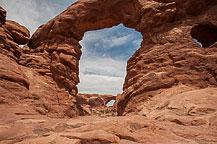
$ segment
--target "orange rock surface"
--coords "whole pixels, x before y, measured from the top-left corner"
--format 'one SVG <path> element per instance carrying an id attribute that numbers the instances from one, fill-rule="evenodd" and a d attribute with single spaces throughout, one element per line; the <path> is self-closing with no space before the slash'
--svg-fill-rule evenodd
<path id="1" fill-rule="evenodd" d="M 29 30 L 13 21 L 6 21 L 6 11 L 0 7 L 0 111 L 0 143 L 6 144 L 15 143 L 19 144 L 42 143 L 107 144 L 111 143 L 124 144 L 172 144 L 176 143 L 195 144 L 217 144 L 217 22 L 217 1 L 212 0 L 186 0 L 182 1 L 174 0 L 88 0 L 80 0 L 70 6 L 62 13 L 47 23 L 39 27 L 30 40 Z M 136 29 L 144 36 L 141 46 L 127 62 L 127 74 L 123 88 L 123 93 L 117 96 L 114 108 L 119 116 L 111 115 L 103 118 L 94 116 L 78 116 L 82 115 L 91 115 L 89 107 L 100 105 L 109 99 L 98 96 L 78 94 L 77 85 L 79 81 L 79 61 L 82 53 L 82 49 L 79 43 L 86 31 L 112 27 L 121 23 L 127 27 Z M 195 39 L 202 43 L 202 47 L 193 40 Z M 18 44 L 26 44 L 22 50 Z"/>
<path id="2" fill-rule="evenodd" d="M 179 1 L 160 1 L 162 0 L 148 1 L 144 0 L 94 1 L 86 0 L 84 1 L 79 1 L 73 4 L 66 10 L 55 18 L 51 20 L 46 24 L 42 26 L 36 31 L 28 45 L 33 54 L 46 53 L 51 61 L 49 63 L 52 76 L 59 86 L 66 88 L 71 94 L 76 95 L 77 91 L 76 85 L 79 81 L 78 74 L 78 64 L 81 54 L 81 47 L 78 42 L 83 36 L 86 31 L 111 27 L 122 23 L 127 27 L 133 28 L 138 31 L 143 35 L 143 41 L 140 48 L 129 60 L 127 66 L 127 74 L 123 88 L 124 92 L 117 102 L 118 115 L 125 115 L 126 113 L 137 112 L 136 105 L 145 101 L 165 89 L 184 84 L 198 89 L 217 86 L 216 69 L 217 71 L 216 62 L 216 35 L 217 31 L 216 20 L 216 1 L 206 1 L 196 2 L 188 0 L 180 3 Z M 192 39 L 197 38 L 202 44 L 205 49 L 203 49 Z"/>

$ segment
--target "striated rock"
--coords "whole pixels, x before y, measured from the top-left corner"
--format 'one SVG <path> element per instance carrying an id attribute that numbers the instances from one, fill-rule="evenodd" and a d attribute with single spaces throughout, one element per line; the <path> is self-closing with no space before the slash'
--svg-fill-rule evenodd
<path id="1" fill-rule="evenodd" d="M 94 130 L 90 132 L 78 133 L 73 133 L 75 134 L 71 133 L 64 133 L 63 137 L 66 137 L 72 139 L 79 139 L 80 141 L 80 143 L 101 143 L 105 144 L 114 143 L 120 143 L 120 141 L 119 137 L 118 137 L 114 135 L 109 133 L 102 130 Z"/>
<path id="2" fill-rule="evenodd" d="M 217 57 L 216 52 L 211 52 L 209 48 L 203 50 L 198 44 L 185 41 L 187 42 L 183 44 L 176 43 L 175 47 L 173 43 L 166 43 L 163 45 L 155 45 L 150 48 L 145 48 L 148 50 L 142 50 L 142 48 L 136 52 L 134 56 L 128 61 L 128 73 L 125 80 L 124 88 L 124 92 L 118 102 L 118 112 L 121 116 L 124 112 L 124 108 L 127 114 L 129 110 L 132 111 L 133 104 L 138 102 L 132 101 L 128 103 L 131 99 L 138 99 L 142 103 L 146 102 L 146 100 L 154 96 L 160 92 L 168 88 L 182 84 L 186 85 L 191 86 L 197 89 L 199 88 L 216 87 L 217 85 L 216 76 L 215 72 L 217 67 L 216 66 L 216 61 Z M 189 37 L 190 40 L 190 34 Z"/>
<path id="3" fill-rule="evenodd" d="M 4 27 L 0 27 L 0 42 L 1 46 L 0 49 L 0 53 L 8 56 L 14 59 L 15 60 L 19 59 L 17 58 L 20 57 L 21 53 L 21 49 L 18 44 L 13 41 L 13 39 L 6 28 Z"/>
<path id="4" fill-rule="evenodd" d="M 9 31 L 10 32 L 12 37 L 13 37 L 14 41 L 15 42 L 20 45 L 23 45 L 27 43 L 30 39 L 30 33 L 28 29 L 27 29 L 23 26 L 22 26 L 16 22 L 9 20 L 7 20 L 6 23 L 6 27 Z"/>
<path id="5" fill-rule="evenodd" d="M 51 76 L 50 67 L 47 62 L 50 62 L 49 56 L 45 51 L 43 54 L 31 55 L 31 51 L 28 46 L 25 45 L 23 49 L 19 47 L 19 44 L 26 44 L 29 40 L 30 35 L 28 30 L 24 27 L 15 22 L 11 21 L 6 21 L 6 23 L 2 22 L 3 25 L 0 25 L 0 90 L 0 104 L 9 105 L 18 105 L 22 104 L 30 107 L 32 111 L 51 117 L 56 117 L 60 118 L 65 117 L 71 117 L 79 115 L 79 112 L 77 108 L 76 103 L 75 97 L 71 96 L 69 92 L 65 89 L 58 86 L 55 82 Z M 5 16 L 5 12 L 1 10 L 1 14 Z"/>
<path id="6" fill-rule="evenodd" d="M 0 109 L 5 112 L 0 114 L 0 143 L 17 143 L 21 144 L 38 143 L 56 143 L 61 142 L 70 143 L 76 143 L 80 144 L 85 143 L 98 143 L 103 144 L 107 143 L 126 144 L 152 144 L 159 143 L 172 144 L 176 143 L 195 144 L 213 144 L 217 143 L 217 132 L 216 134 L 217 123 L 216 119 L 217 115 L 217 108 L 216 104 L 217 96 L 217 88 L 208 88 L 201 90 L 194 90 L 190 87 L 183 85 L 181 85 L 175 88 L 171 88 L 159 94 L 151 99 L 144 105 L 136 105 L 140 108 L 142 108 L 139 115 L 131 116 L 111 117 L 103 118 L 90 116 L 78 117 L 71 119 L 52 119 L 42 115 L 40 115 L 34 111 L 27 105 L 15 105 L 9 106 L 0 104 Z"/>
<path id="7" fill-rule="evenodd" d="M 127 74 L 124 85 L 124 91 L 121 97 L 118 98 L 117 103 L 118 114 L 123 115 L 131 113 L 138 113 L 137 109 L 135 105 L 143 105 L 151 98 L 171 87 L 175 87 L 180 84 L 183 84 L 191 87 L 197 89 L 217 86 L 216 71 L 216 66 L 217 54 L 215 50 L 216 48 L 214 45 L 216 41 L 215 37 L 217 25 L 212 20 L 216 20 L 216 16 L 212 16 L 215 11 L 216 13 L 216 3 L 211 5 L 209 10 L 205 11 L 204 13 L 196 17 L 201 17 L 201 19 L 182 17 L 182 19 L 174 22 L 169 25 L 168 23 L 157 28 L 153 28 L 153 31 L 146 33 L 142 33 L 145 38 L 140 49 L 128 60 L 127 70 Z M 202 47 L 193 40 L 193 38 L 198 40 L 202 45 Z M 186 11 L 186 17 L 189 13 Z"/>
<path id="8" fill-rule="evenodd" d="M 25 44 L 22 48 L 23 54 L 30 54 L 30 48 L 26 45 Z"/>
<path id="9" fill-rule="evenodd" d="M 76 84 L 79 83 L 78 72 L 78 60 L 74 57 L 70 55 L 67 55 L 60 53 L 59 56 L 57 52 L 53 52 L 51 58 L 52 56 L 52 61 L 51 66 L 50 68 L 53 75 L 52 75 L 54 79 L 60 87 L 66 88 L 69 91 L 75 96 L 77 93 L 77 89 L 75 87 Z M 76 93 L 72 92 L 72 90 L 74 90 L 76 89 Z"/>
<path id="10" fill-rule="evenodd" d="M 6 12 L 0 5 L 0 22 L 1 24 L 5 24 L 6 20 Z"/>
<path id="11" fill-rule="evenodd" d="M 10 107 L 10 113 L 2 113 L 0 119 L 1 123 L 3 116 L 8 119 L 4 119 L 4 126 L 0 126 L 0 141 L 3 143 L 17 143 L 21 144 L 38 143 L 52 143 L 63 142 L 70 143 L 68 142 L 81 144 L 84 143 L 93 143 L 105 144 L 110 143 L 121 144 L 125 144 L 160 143 L 165 143 L 172 144 L 177 143 L 196 144 L 198 143 L 190 138 L 185 139 L 185 138 L 179 135 L 174 133 L 171 129 L 173 125 L 168 126 L 168 122 L 163 122 L 156 121 L 146 118 L 143 116 L 132 116 L 104 118 L 94 117 L 80 117 L 72 119 L 60 119 L 52 120 L 46 117 L 29 112 L 27 114 L 28 107 L 20 109 L 19 110 L 20 115 L 12 113 L 13 109 Z M 205 132 L 198 134 L 198 137 L 203 137 Z M 11 119 L 13 119 L 13 126 L 11 126 Z M 7 107 L 3 108 L 0 109 L 9 110 Z M 204 142 L 202 138 L 200 142 Z M 22 126 L 22 129 L 19 127 Z"/>
<path id="12" fill-rule="evenodd" d="M 49 62 L 50 62 L 49 55 L 45 53 L 43 53 L 43 55 L 39 53 L 38 55 L 32 55 L 28 53 L 29 49 L 28 51 L 28 46 L 24 46 L 23 48 L 25 53 L 22 54 L 19 59 L 19 64 L 25 66 L 26 66 L 33 69 L 34 67 L 34 70 L 38 72 L 42 75 L 51 75 L 51 72 L 49 70 L 50 66 L 46 64 Z M 27 52 L 26 54 L 26 50 L 27 48 Z"/>
<path id="13" fill-rule="evenodd" d="M 201 90 L 191 90 L 191 88 L 184 86 L 178 86 L 180 87 L 175 89 L 173 88 L 169 89 L 166 91 L 158 95 L 154 98 L 149 100 L 149 102 L 144 105 L 142 110 L 140 114 L 142 114 L 150 118 L 157 120 L 157 121 L 168 122 L 166 125 L 167 127 L 171 127 L 170 129 L 175 135 L 180 136 L 186 139 L 191 139 L 199 143 L 216 143 L 217 137 L 214 133 L 215 133 L 215 120 L 217 115 L 216 110 L 217 108 L 215 104 L 216 103 L 217 89 L 215 88 L 208 88 Z M 175 95 L 171 93 L 180 93 Z M 202 129 L 203 133 L 200 133 Z"/>
<path id="14" fill-rule="evenodd" d="M 56 117 L 60 118 L 67 117 L 73 117 L 79 115 L 78 110 L 76 106 L 76 102 L 75 98 L 70 95 L 69 92 L 64 89 L 58 87 L 51 77 L 44 75 L 46 76 L 41 76 L 38 72 L 28 68 L 24 67 L 23 66 L 24 72 L 24 73 L 28 78 L 29 82 L 30 80 L 30 85 L 29 90 L 30 96 L 25 99 L 25 103 L 32 107 L 33 109 L 43 115 L 46 115 L 50 117 Z"/>
<path id="15" fill-rule="evenodd" d="M 6 20 L 6 11 L 0 7 L 0 24 L 1 22 L 0 29 L 0 53 L 8 56 L 15 60 L 19 60 L 17 59 L 21 56 L 22 52 L 21 48 L 18 46 L 21 44 L 26 44 L 30 39 L 30 35 L 28 30 L 24 27 L 13 21 Z"/>
<path id="16" fill-rule="evenodd" d="M 44 76 L 44 77 L 40 76 L 37 72 L 29 68 L 21 66 L 6 56 L 0 54 L 0 92 L 1 90 L 0 97 L 0 104 L 4 104 L 15 105 L 22 103 L 27 105 L 36 111 L 43 115 L 46 115 L 50 117 L 71 117 L 79 115 L 75 102 L 75 98 L 71 97 L 68 92 L 64 89 L 60 89 L 55 83 L 52 78 Z"/>
<path id="17" fill-rule="evenodd" d="M 9 104 L 22 103 L 21 101 L 26 98 L 31 96 L 30 95 L 29 92 L 28 93 L 29 87 L 29 81 L 27 77 L 24 73 L 22 67 L 21 67 L 15 62 L 9 59 L 7 56 L 0 54 L 0 92 L 1 90 L 0 97 L 0 104 L 5 104 L 3 103 Z"/>

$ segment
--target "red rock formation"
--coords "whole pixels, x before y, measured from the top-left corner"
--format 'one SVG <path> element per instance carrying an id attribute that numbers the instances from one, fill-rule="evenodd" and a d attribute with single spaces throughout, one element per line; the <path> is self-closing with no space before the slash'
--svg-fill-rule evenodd
<path id="1" fill-rule="evenodd" d="M 7 20 L 6 23 L 6 28 L 10 31 L 12 38 L 13 36 L 14 42 L 15 42 L 20 45 L 26 44 L 30 39 L 30 34 L 28 30 L 23 26 L 22 26 L 17 23 L 13 21 Z"/>
<path id="2" fill-rule="evenodd" d="M 141 47 L 130 59 L 127 66 L 127 74 L 122 95 L 117 102 L 118 114 L 121 115 L 133 112 L 138 112 L 134 103 L 144 103 L 147 99 L 156 95 L 165 89 L 182 84 L 194 87 L 196 89 L 210 87 L 216 87 L 217 83 L 216 80 L 216 51 L 215 38 L 211 39 L 205 40 L 201 36 L 205 32 L 215 31 L 211 34 L 215 37 L 216 23 L 216 1 L 205 0 L 200 2 L 187 0 L 182 2 L 174 0 L 162 1 L 161 0 L 149 1 L 143 0 L 95 1 L 86 0 L 77 2 L 72 5 L 66 10 L 58 16 L 39 28 L 33 36 L 29 44 L 32 54 L 46 53 L 50 60 L 47 65 L 52 65 L 48 69 L 52 74 L 52 76 L 59 86 L 66 88 L 71 94 L 76 95 L 77 91 L 76 85 L 79 81 L 78 74 L 78 63 L 81 53 L 81 47 L 78 42 L 82 37 L 86 31 L 111 27 L 122 23 L 126 26 L 138 30 L 143 36 L 143 41 Z M 207 49 L 202 49 L 192 38 L 197 38 Z M 204 31 L 196 27 L 203 27 Z"/>
<path id="3" fill-rule="evenodd" d="M 0 99 L 0 103 L 9 103 L 13 104 L 14 103 L 18 103 L 20 99 L 24 99 L 25 97 L 29 97 L 28 88 L 29 90 L 29 83 L 28 79 L 22 70 L 22 68 L 15 62 L 9 59 L 8 57 L 1 54 L 0 55 L 0 92 L 1 90 Z"/>
<path id="4" fill-rule="evenodd" d="M 20 47 L 19 48 L 19 44 L 23 44 L 27 43 L 30 38 L 29 37 L 29 31 L 25 28 L 17 23 L 10 21 L 6 21 L 5 18 L 1 18 L 0 33 L 0 42 L 1 44 L 0 53 L 8 56 L 15 60 L 19 60 L 18 59 L 21 55 L 22 51 Z M 2 9 L 1 12 L 1 17 L 6 16 L 4 11 Z"/>
<path id="5" fill-rule="evenodd" d="M 0 25 L 5 24 L 6 20 L 6 12 L 1 6 L 0 8 L 0 24 L 2 24 Z"/>
<path id="6" fill-rule="evenodd" d="M 0 7 L 0 42 L 1 46 L 0 49 L 0 53 L 8 56 L 16 60 L 19 58 L 22 52 L 21 47 L 20 49 L 19 44 L 26 44 L 30 39 L 30 35 L 28 30 L 24 27 L 15 22 L 11 21 L 6 21 L 6 11 Z"/>
<path id="7" fill-rule="evenodd" d="M 22 37 L 24 37 L 24 35 L 29 35 L 29 33 L 27 29 L 21 26 L 17 23 L 10 21 L 6 21 L 6 11 L 0 7 L 0 60 L 0 103 L 13 103 L 20 102 L 19 100 L 29 96 L 28 90 L 29 88 L 29 84 L 30 84 L 27 77 L 24 73 L 21 67 L 15 62 L 19 57 L 20 56 L 22 51 L 18 44 L 20 43 L 19 39 L 20 40 L 22 41 Z M 19 35 L 14 35 L 13 33 L 17 33 Z M 26 39 L 30 39 L 29 37 Z M 15 41 L 16 38 L 16 43 Z"/>
<path id="8" fill-rule="evenodd" d="M 0 9 L 1 22 L 0 29 L 0 104 L 4 104 L 15 105 L 20 104 L 27 105 L 36 111 L 44 115 L 52 117 L 70 117 L 79 115 L 79 113 L 75 103 L 76 103 L 75 97 L 72 97 L 66 89 L 59 88 L 52 78 L 49 76 L 51 75 L 50 71 L 46 70 L 49 67 L 46 62 L 51 60 L 47 58 L 45 53 L 41 54 L 33 55 L 29 54 L 28 46 L 24 46 L 24 54 L 19 46 L 19 44 L 26 44 L 29 40 L 30 35 L 28 30 L 24 27 L 15 22 L 11 21 L 5 21 L 6 12 L 1 8 Z"/>
<path id="9" fill-rule="evenodd" d="M 106 117 L 107 116 L 113 116 L 117 115 L 116 112 L 116 108 L 114 106 L 110 107 L 105 106 L 112 100 L 115 100 L 116 98 L 117 97 L 112 95 L 108 95 L 90 94 L 83 94 L 79 93 L 76 97 L 77 106 L 78 104 L 80 109 L 80 114 L 83 115 L 94 115 Z"/>
<path id="10" fill-rule="evenodd" d="M 111 95 L 107 95 L 91 94 L 86 94 L 80 93 L 76 96 L 77 100 L 77 103 L 82 104 L 86 104 L 92 106 L 103 106 L 105 105 L 112 100 L 115 100 L 116 98 L 116 96 Z M 99 102 L 94 102 L 94 101 L 98 101 Z"/>
<path id="11" fill-rule="evenodd" d="M 143 106 L 143 110 L 141 111 L 140 115 L 132 116 L 112 117 L 102 118 L 90 116 L 86 117 L 79 117 L 71 119 L 51 119 L 33 112 L 28 106 L 4 106 L 0 105 L 0 109 L 6 113 L 0 113 L 0 143 L 17 143 L 21 144 L 38 143 L 76 143 L 80 144 L 85 143 L 97 143 L 104 144 L 108 143 L 123 144 L 157 144 L 155 143 L 168 144 L 180 143 L 189 144 L 213 144 L 217 143 L 217 135 L 216 131 L 217 125 L 217 104 L 216 106 L 217 98 L 217 88 L 209 88 L 202 90 L 191 90 L 194 89 L 183 85 L 176 89 L 171 88 L 160 94 L 155 96 L 155 100 L 150 101 Z"/>
<path id="12" fill-rule="evenodd" d="M 209 0 L 194 1 L 190 0 L 179 1 L 175 0 L 118 0 L 114 1 L 86 0 L 79 0 L 58 16 L 39 28 L 25 47 L 23 53 L 18 44 L 27 42 L 29 38 L 28 31 L 17 23 L 9 22 L 9 26 L 5 20 L 5 11 L 0 7 L 0 91 L 0 109 L 6 113 L 0 113 L 0 143 L 6 143 L 78 143 L 136 143 L 172 143 L 207 144 L 217 143 L 217 109 L 216 105 L 217 93 L 217 43 L 215 38 L 217 29 L 217 2 Z M 129 60 L 127 66 L 127 74 L 123 89 L 123 93 L 116 98 L 116 103 L 118 114 L 128 116 L 106 118 L 88 117 L 79 117 L 72 119 L 52 119 L 38 114 L 38 113 L 52 117 L 70 117 L 78 115 L 84 111 L 79 104 L 84 103 L 93 104 L 92 101 L 103 102 L 98 98 L 85 98 L 78 95 L 76 86 L 79 81 L 78 75 L 79 71 L 78 64 L 82 52 L 79 43 L 85 31 L 111 27 L 121 23 L 128 27 L 133 28 L 142 33 L 143 39 L 141 47 Z M 195 38 L 202 43 L 203 48 L 193 40 Z"/>
<path id="13" fill-rule="evenodd" d="M 142 104 L 149 99 L 168 88 L 177 86 L 183 84 L 198 89 L 217 86 L 216 72 L 217 66 L 216 60 L 217 58 L 216 47 L 215 43 L 217 39 L 213 38 L 209 39 L 202 39 L 202 36 L 205 30 L 208 35 L 215 36 L 217 25 L 212 21 L 217 19 L 215 15 L 214 17 L 212 13 L 216 13 L 216 6 L 210 6 L 210 9 L 195 17 L 188 16 L 188 11 L 186 11 L 186 16 L 181 20 L 173 22 L 168 27 L 168 24 L 162 25 L 161 27 L 153 29 L 153 31 L 145 34 L 147 39 L 143 42 L 141 47 L 132 57 L 128 62 L 127 71 L 124 87 L 124 92 L 119 100 L 118 107 L 118 111 L 119 115 L 134 112 L 138 112 L 136 106 L 138 103 Z M 200 45 L 194 42 L 193 38 L 197 38 L 205 48 L 201 48 Z M 203 31 L 194 31 L 199 26 L 203 26 Z M 209 33 L 211 28 L 212 33 Z M 150 35 L 148 38 L 146 34 Z M 199 20 L 198 17 L 202 17 Z"/>

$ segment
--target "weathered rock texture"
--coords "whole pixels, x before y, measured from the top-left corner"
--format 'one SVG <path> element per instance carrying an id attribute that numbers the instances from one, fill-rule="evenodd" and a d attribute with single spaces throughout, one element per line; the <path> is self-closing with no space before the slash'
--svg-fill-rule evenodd
<path id="1" fill-rule="evenodd" d="M 92 143 L 99 143 L 103 144 L 112 143 L 134 144 L 139 143 L 166 143 L 213 144 L 217 143 L 217 37 L 217 0 L 211 0 L 124 0 L 80 0 L 72 5 L 58 16 L 37 29 L 29 42 L 29 33 L 27 29 L 14 22 L 5 20 L 6 12 L 0 7 L 0 109 L 6 113 L 0 113 L 0 143 L 60 143 L 73 143 L 77 144 Z M 87 97 L 78 94 L 76 86 L 79 82 L 79 60 L 82 53 L 79 42 L 86 31 L 112 27 L 121 23 L 128 27 L 133 28 L 143 34 L 143 41 L 140 48 L 129 60 L 127 66 L 127 74 L 123 88 L 123 93 L 117 96 L 115 105 L 118 114 L 124 117 L 99 118 L 93 117 L 81 117 L 69 120 L 58 120 L 39 115 L 39 113 L 51 117 L 70 117 L 88 114 L 88 110 L 83 105 L 99 105 L 103 102 L 97 97 Z M 198 39 L 203 48 L 193 40 Z M 21 49 L 18 45 L 28 43 Z"/>
<path id="2" fill-rule="evenodd" d="M 217 88 L 207 88 L 203 90 L 192 90 L 192 88 L 184 86 L 180 86 L 179 89 L 169 89 L 155 97 L 155 100 L 148 103 L 143 108 L 142 115 L 129 116 L 113 117 L 102 118 L 90 116 L 78 117 L 71 119 L 52 119 L 34 112 L 29 106 L 18 105 L 14 106 L 8 106 L 0 105 L 0 109 L 5 112 L 0 114 L 0 143 L 5 144 L 9 144 L 13 143 L 18 144 L 28 144 L 35 143 L 40 144 L 49 143 L 84 144 L 145 144 L 217 144 Z M 175 94 L 175 93 L 183 92 L 180 94 Z"/>
<path id="3" fill-rule="evenodd" d="M 8 113 L 0 113 L 0 119 L 2 123 L 4 120 L 4 125 L 0 125 L 0 143 L 5 144 L 28 144 L 35 143 L 39 144 L 52 143 L 77 144 L 112 144 L 110 143 L 119 144 L 162 144 L 172 144 L 177 143 L 194 144 L 198 144 L 190 139 L 185 139 L 180 136 L 182 133 L 175 134 L 175 133 L 169 129 L 174 126 L 179 127 L 172 123 L 164 122 L 157 123 L 156 121 L 150 119 L 146 119 L 142 116 L 133 116 L 104 118 L 94 117 L 79 117 L 72 119 L 58 119 L 54 120 L 31 112 L 28 107 L 22 108 L 18 107 L 19 111 L 15 108 L 7 107 L 0 107 L 1 109 L 6 111 Z M 199 133 L 198 138 L 206 135 L 200 134 Z M 187 136 L 191 138 L 194 134 L 192 135 L 188 134 Z M 195 135 L 199 132 L 195 129 Z M 16 109 L 16 113 L 13 113 L 14 109 Z"/>
<path id="4" fill-rule="evenodd" d="M 36 111 L 44 115 L 52 117 L 70 117 L 79 115 L 79 110 L 77 109 L 75 97 L 71 96 L 68 91 L 63 88 L 58 87 L 54 80 L 48 75 L 51 75 L 50 71 L 46 71 L 47 65 L 46 60 L 51 61 L 47 57 L 45 53 L 41 54 L 34 55 L 30 55 L 28 46 L 24 46 L 23 49 L 18 46 L 21 44 L 26 44 L 30 39 L 30 35 L 28 30 L 24 27 L 15 22 L 11 21 L 6 21 L 6 12 L 0 6 L 0 18 L 1 22 L 0 29 L 0 104 L 6 104 L 13 105 L 20 104 L 27 105 Z"/>
<path id="5" fill-rule="evenodd" d="M 191 86 L 197 89 L 217 86 L 217 65 L 216 61 L 217 57 L 216 51 L 217 15 L 217 2 L 208 0 L 199 1 L 187 0 L 183 1 L 171 0 L 166 1 L 156 0 L 121 0 L 115 1 L 83 0 L 75 3 L 58 16 L 39 28 L 33 36 L 28 46 L 31 48 L 31 55 L 46 55 L 47 59 L 47 70 L 51 72 L 52 76 L 59 86 L 66 88 L 71 94 L 76 95 L 77 91 L 76 85 L 79 81 L 78 74 L 78 64 L 81 54 L 81 47 L 78 42 L 81 40 L 85 32 L 90 30 L 94 30 L 111 27 L 122 23 L 127 27 L 133 28 L 138 31 L 143 35 L 143 41 L 139 50 L 129 60 L 127 66 L 127 74 L 123 89 L 123 94 L 118 100 L 117 104 L 118 114 L 121 115 L 134 112 L 135 113 L 139 112 L 136 105 L 141 105 L 149 99 L 165 89 L 177 86 L 181 84 Z M 203 48 L 193 40 L 195 38 L 202 43 Z"/>
<path id="6" fill-rule="evenodd" d="M 20 45 L 26 44 L 30 39 L 30 34 L 28 30 L 23 26 L 22 26 L 17 23 L 13 21 L 7 20 L 6 23 L 6 28 L 10 31 L 11 35 L 14 39 L 14 43 L 15 42 Z"/>
<path id="7" fill-rule="evenodd" d="M 6 21 L 6 11 L 0 7 L 0 54 L 2 54 L 6 55 L 11 58 L 17 61 L 18 59 L 21 55 L 22 51 L 20 47 L 19 48 L 19 44 L 26 44 L 30 39 L 30 35 L 28 30 L 24 27 L 15 22 L 11 21 Z"/>
<path id="8" fill-rule="evenodd" d="M 109 102 L 112 100 L 115 100 L 116 98 L 116 96 L 111 95 L 107 95 L 91 94 L 85 94 L 79 93 L 76 98 L 78 104 L 82 105 L 83 104 L 90 105 L 91 107 L 104 106 Z"/>
<path id="9" fill-rule="evenodd" d="M 80 114 L 83 115 L 93 115 L 105 117 L 109 116 L 113 116 L 117 115 L 116 112 L 116 107 L 114 106 L 107 106 L 108 103 L 112 100 L 116 100 L 116 96 L 111 95 L 107 95 L 91 94 L 83 94 L 79 93 L 76 97 L 76 102 L 78 106 L 79 109 L 80 107 Z"/>

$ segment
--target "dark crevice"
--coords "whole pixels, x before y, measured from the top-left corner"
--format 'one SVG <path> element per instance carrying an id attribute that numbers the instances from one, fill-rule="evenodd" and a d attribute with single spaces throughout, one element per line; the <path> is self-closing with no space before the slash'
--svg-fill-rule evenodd
<path id="1" fill-rule="evenodd" d="M 179 125 L 181 125 L 185 126 L 185 124 L 179 120 L 177 119 L 172 120 L 170 121 L 173 122 Z"/>
<path id="2" fill-rule="evenodd" d="M 115 135 L 117 136 L 121 139 L 129 140 L 130 141 L 137 142 L 136 139 L 130 136 L 125 136 L 118 134 Z"/>
<path id="3" fill-rule="evenodd" d="M 208 68 L 206 69 L 209 74 L 212 75 L 212 76 L 215 80 L 217 83 L 217 74 L 214 72 L 216 71 L 210 68 Z M 209 79 L 208 80 L 209 82 Z"/>
<path id="4" fill-rule="evenodd" d="M 3 79 L 11 82 L 18 83 L 20 85 L 26 87 L 29 91 L 29 84 L 30 86 L 29 82 L 26 81 L 26 80 L 19 78 L 14 78 L 10 76 L 4 75 L 0 75 L 0 79 Z"/>
<path id="5" fill-rule="evenodd" d="M 216 42 L 217 42 L 217 28 L 211 25 L 200 24 L 192 28 L 191 32 L 191 36 L 195 39 L 197 39 L 194 41 L 199 41 L 197 42 L 201 43 L 202 47 L 205 48 L 209 47 L 210 46 Z"/>

